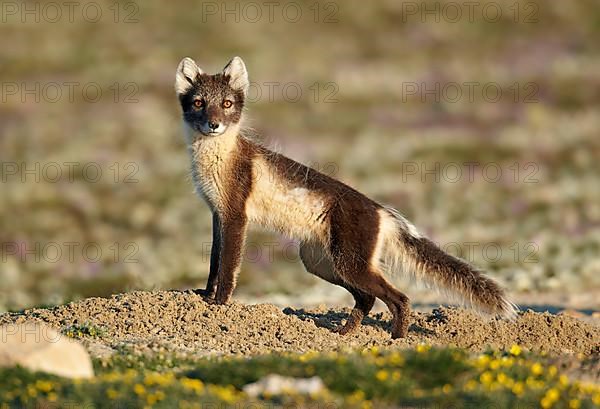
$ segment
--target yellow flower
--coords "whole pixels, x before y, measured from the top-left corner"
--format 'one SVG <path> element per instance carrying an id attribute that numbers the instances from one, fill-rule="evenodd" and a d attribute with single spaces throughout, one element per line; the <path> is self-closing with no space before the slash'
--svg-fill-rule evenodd
<path id="1" fill-rule="evenodd" d="M 544 383 L 541 381 L 537 381 L 534 377 L 530 376 L 529 375 L 526 379 L 526 384 L 529 388 L 534 389 L 540 389 L 544 387 Z"/>
<path id="2" fill-rule="evenodd" d="M 452 391 L 452 385 L 448 384 L 445 384 L 442 388 L 443 393 L 448 394 Z"/>
<path id="3" fill-rule="evenodd" d="M 541 375 L 543 372 L 543 367 L 541 364 L 536 362 L 531 367 L 531 373 L 537 376 Z"/>
<path id="4" fill-rule="evenodd" d="M 189 378 L 182 378 L 181 381 L 182 386 L 186 389 L 192 390 L 197 393 L 201 393 L 204 389 L 204 385 L 201 380 Z"/>
<path id="5" fill-rule="evenodd" d="M 53 388 L 52 383 L 48 381 L 38 380 L 37 380 L 35 384 L 35 387 L 39 390 L 46 393 L 51 391 Z"/>
<path id="6" fill-rule="evenodd" d="M 471 379 L 472 380 L 467 381 L 463 389 L 466 391 L 471 391 L 475 390 L 477 386 L 477 382 L 475 380 Z"/>
<path id="7" fill-rule="evenodd" d="M 30 397 L 35 397 L 37 396 L 37 392 L 36 388 L 32 385 L 28 385 L 27 388 L 27 392 Z"/>
<path id="8" fill-rule="evenodd" d="M 592 401 L 595 405 L 600 405 L 600 393 L 598 393 L 593 396 Z"/>
<path id="9" fill-rule="evenodd" d="M 585 382 L 580 385 L 580 387 L 581 391 L 587 394 L 592 395 L 596 389 L 595 385 L 591 383 Z"/>
<path id="10" fill-rule="evenodd" d="M 171 373 L 162 374 L 158 373 L 150 373 L 145 376 L 144 380 L 144 384 L 150 386 L 155 385 L 166 386 L 172 383 L 174 379 L 174 375 Z"/>
<path id="11" fill-rule="evenodd" d="M 108 398 L 111 399 L 115 399 L 117 398 L 119 394 L 115 389 L 111 388 L 108 388 L 106 392 Z"/>
<path id="12" fill-rule="evenodd" d="M 123 375 L 123 380 L 127 383 L 131 382 L 137 375 L 137 372 L 133 369 L 128 369 Z"/>
<path id="13" fill-rule="evenodd" d="M 382 382 L 386 380 L 387 380 L 389 375 L 387 371 L 383 370 L 379 370 L 376 374 L 376 378 L 380 381 Z"/>
<path id="14" fill-rule="evenodd" d="M 569 408 L 572 409 L 578 409 L 581 407 L 581 403 L 580 400 L 576 399 L 571 399 L 569 402 Z"/>
<path id="15" fill-rule="evenodd" d="M 235 390 L 230 386 L 225 386 L 209 385 L 209 389 L 211 393 L 215 394 L 218 398 L 228 403 L 234 402 L 236 398 L 235 395 Z"/>
<path id="16" fill-rule="evenodd" d="M 480 382 L 484 385 L 488 386 L 493 382 L 494 378 L 491 372 L 487 371 L 483 373 L 482 373 L 480 377 Z"/>
<path id="17" fill-rule="evenodd" d="M 301 362 L 306 362 L 316 357 L 319 354 L 315 351 L 308 351 L 298 356 L 298 360 Z"/>
<path id="18" fill-rule="evenodd" d="M 551 400 L 554 401 L 558 400 L 560 397 L 560 393 L 557 389 L 553 388 L 550 388 L 546 393 L 546 397 Z"/>
<path id="19" fill-rule="evenodd" d="M 567 376 L 565 375 L 560 375 L 559 380 L 559 384 L 563 387 L 567 387 L 569 384 L 569 380 Z"/>
<path id="20" fill-rule="evenodd" d="M 423 353 L 428 352 L 431 348 L 431 346 L 426 344 L 419 344 L 418 346 L 417 344 L 416 351 L 419 353 Z"/>
<path id="21" fill-rule="evenodd" d="M 404 364 L 405 360 L 403 356 L 399 353 L 397 352 L 395 352 L 390 355 L 389 361 L 392 365 L 396 366 L 400 366 Z"/>
<path id="22" fill-rule="evenodd" d="M 477 360 L 477 363 L 480 368 L 486 368 L 489 363 L 491 359 L 488 355 L 480 355 Z"/>
<path id="23" fill-rule="evenodd" d="M 501 363 L 503 367 L 508 368 L 512 367 L 514 364 L 514 358 L 510 357 L 504 357 L 501 359 Z"/>
<path id="24" fill-rule="evenodd" d="M 351 403 L 356 403 L 361 402 L 365 399 L 365 395 L 363 391 L 361 390 L 357 390 L 351 394 L 348 398 L 348 401 Z"/>
<path id="25" fill-rule="evenodd" d="M 522 353 L 522 350 L 520 346 L 516 344 L 513 344 L 510 349 L 509 351 L 511 355 L 518 356 Z"/>
<path id="26" fill-rule="evenodd" d="M 556 366 L 552 365 L 548 368 L 548 374 L 550 377 L 554 377 L 557 374 L 558 370 Z"/>
<path id="27" fill-rule="evenodd" d="M 524 386 L 525 385 L 521 382 L 516 382 L 512 388 L 512 392 L 517 396 L 519 396 L 523 394 L 525 389 Z"/>
<path id="28" fill-rule="evenodd" d="M 489 365 L 490 369 L 495 370 L 496 370 L 500 367 L 501 363 L 501 361 L 495 359 L 491 361 Z"/>
<path id="29" fill-rule="evenodd" d="M 552 407 L 554 402 L 553 402 L 546 397 L 543 397 L 540 401 L 540 405 L 543 409 L 547 409 Z"/>
<path id="30" fill-rule="evenodd" d="M 166 397 L 165 396 L 164 392 L 160 391 L 157 391 L 157 392 L 150 394 L 147 396 L 146 401 L 149 405 L 153 405 L 155 403 L 164 399 Z"/>
<path id="31" fill-rule="evenodd" d="M 136 394 L 139 395 L 143 395 L 145 392 L 146 391 L 144 386 L 143 385 L 138 383 L 138 384 L 135 385 L 133 389 Z"/>

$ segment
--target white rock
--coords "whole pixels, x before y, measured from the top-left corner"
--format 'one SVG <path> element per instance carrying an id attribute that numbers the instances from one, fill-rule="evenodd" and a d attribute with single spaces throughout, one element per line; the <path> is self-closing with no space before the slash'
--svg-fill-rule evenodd
<path id="1" fill-rule="evenodd" d="M 317 376 L 309 378 L 298 378 L 286 377 L 275 374 L 270 374 L 253 383 L 245 385 L 243 389 L 245 393 L 252 397 L 256 397 L 262 394 L 279 395 L 292 392 L 299 394 L 314 394 L 323 391 L 325 387 L 321 379 Z"/>
<path id="2" fill-rule="evenodd" d="M 8 324 L 0 327 L 0 367 L 10 367 L 19 365 L 32 371 L 41 371 L 69 378 L 89 378 L 94 376 L 92 363 L 89 355 L 81 344 L 45 325 L 34 322 L 28 322 L 21 324 Z"/>

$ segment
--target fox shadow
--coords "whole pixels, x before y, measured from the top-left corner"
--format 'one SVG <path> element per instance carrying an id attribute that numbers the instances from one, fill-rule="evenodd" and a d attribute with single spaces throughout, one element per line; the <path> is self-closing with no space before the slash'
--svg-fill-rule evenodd
<path id="1" fill-rule="evenodd" d="M 318 327 L 327 329 L 333 332 L 342 326 L 349 317 L 349 312 L 342 312 L 331 310 L 323 313 L 307 311 L 303 308 L 296 309 L 288 307 L 283 310 L 283 314 L 294 316 L 303 321 L 312 321 Z M 389 320 L 383 319 L 383 313 L 378 313 L 365 317 L 362 321 L 362 325 L 370 326 L 378 329 L 382 329 L 388 333 L 391 329 L 391 325 Z M 414 324 L 409 325 L 409 332 L 425 335 L 435 335 L 435 332 Z"/>

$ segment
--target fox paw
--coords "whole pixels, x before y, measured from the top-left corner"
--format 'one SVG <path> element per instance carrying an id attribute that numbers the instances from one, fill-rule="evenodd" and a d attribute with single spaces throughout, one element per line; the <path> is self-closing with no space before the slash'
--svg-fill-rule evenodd
<path id="1" fill-rule="evenodd" d="M 341 335 L 346 335 L 356 331 L 356 330 L 358 326 L 356 325 L 352 325 L 344 324 L 346 325 L 341 325 L 333 329 L 332 331 Z"/>
<path id="2" fill-rule="evenodd" d="M 214 299 L 215 295 L 215 291 L 214 290 L 200 289 L 197 289 L 193 290 L 194 293 L 201 296 L 206 299 Z"/>

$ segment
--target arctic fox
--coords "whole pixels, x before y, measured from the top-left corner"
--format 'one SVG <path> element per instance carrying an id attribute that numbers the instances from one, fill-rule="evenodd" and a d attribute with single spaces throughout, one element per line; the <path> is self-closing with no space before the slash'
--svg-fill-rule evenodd
<path id="1" fill-rule="evenodd" d="M 247 70 L 241 58 L 235 56 L 221 72 L 213 75 L 204 73 L 191 58 L 184 58 L 177 67 L 175 89 L 181 105 L 187 142 L 192 164 L 192 176 L 197 192 L 206 202 L 212 211 L 213 229 L 209 277 L 204 294 L 220 304 L 230 301 L 240 268 L 247 226 L 254 223 L 285 234 L 300 241 L 300 258 L 309 272 L 348 290 L 355 298 L 355 305 L 346 323 L 337 330 L 341 335 L 355 330 L 372 308 L 376 298 L 382 299 L 393 315 L 391 333 L 393 338 L 407 336 L 410 312 L 409 299 L 386 279 L 387 272 L 398 270 L 459 294 L 467 303 L 487 313 L 513 317 L 517 307 L 508 300 L 500 285 L 463 260 L 447 254 L 423 235 L 397 211 L 374 201 L 343 183 L 264 147 L 243 135 L 243 111 L 249 85 Z"/>

